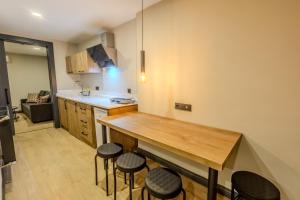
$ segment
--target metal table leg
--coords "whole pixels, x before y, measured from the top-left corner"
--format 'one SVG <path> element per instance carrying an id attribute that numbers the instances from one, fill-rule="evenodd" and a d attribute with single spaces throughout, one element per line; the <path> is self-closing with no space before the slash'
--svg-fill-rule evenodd
<path id="1" fill-rule="evenodd" d="M 105 144 L 107 143 L 107 130 L 105 125 L 102 125 L 102 143 Z M 103 162 L 104 162 L 104 170 L 106 166 L 106 164 L 105 159 Z"/>
<path id="2" fill-rule="evenodd" d="M 105 169 L 106 175 L 105 180 L 106 178 L 106 195 L 109 196 L 109 191 L 108 176 L 108 159 L 104 159 Z"/>
<path id="3" fill-rule="evenodd" d="M 107 143 L 107 130 L 105 125 L 102 125 L 102 143 L 105 144 Z"/>
<path id="4" fill-rule="evenodd" d="M 211 168 L 209 168 L 208 185 L 208 187 L 207 200 L 216 200 L 217 198 L 217 191 L 218 175 L 218 171 Z"/>

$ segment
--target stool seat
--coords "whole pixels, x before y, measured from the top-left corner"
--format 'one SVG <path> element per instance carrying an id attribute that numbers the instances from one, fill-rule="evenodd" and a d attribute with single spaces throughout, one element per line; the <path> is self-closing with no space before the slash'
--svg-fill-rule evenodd
<path id="1" fill-rule="evenodd" d="M 113 163 L 113 169 L 115 164 L 115 159 L 123 153 L 123 149 L 122 145 L 113 143 L 107 143 L 102 145 L 97 148 L 97 152 L 95 156 L 95 177 L 96 185 L 98 185 L 98 170 L 97 157 L 99 157 L 103 158 L 104 162 L 104 167 L 106 175 L 105 177 L 106 183 L 106 192 L 107 196 L 109 195 L 108 188 L 108 169 L 109 163 L 108 165 L 108 160 L 111 159 Z"/>
<path id="2" fill-rule="evenodd" d="M 97 148 L 97 155 L 102 158 L 107 159 L 113 158 L 117 157 L 122 154 L 123 151 L 122 147 L 116 144 L 112 143 L 107 143 L 102 145 Z"/>
<path id="3" fill-rule="evenodd" d="M 151 170 L 147 175 L 145 181 L 145 185 L 148 191 L 154 196 L 158 198 L 164 199 L 168 199 L 176 197 L 180 193 L 182 188 L 182 184 L 181 177 L 175 172 L 169 169 L 165 168 L 158 168 Z"/>
<path id="4" fill-rule="evenodd" d="M 240 196 L 246 198 L 246 199 L 269 200 L 279 200 L 280 198 L 280 192 L 273 183 L 261 176 L 257 174 L 251 172 L 245 171 L 237 171 L 239 172 L 235 172 L 232 176 L 232 187 L 237 191 Z"/>
<path id="5" fill-rule="evenodd" d="M 145 166 L 146 168 L 146 159 L 141 156 L 138 155 L 134 153 L 129 152 L 129 153 L 122 154 L 117 160 L 116 162 L 117 168 L 121 171 L 129 173 L 136 172 L 142 170 Z"/>
<path id="6" fill-rule="evenodd" d="M 140 171 L 144 168 L 147 168 L 149 172 L 149 167 L 148 167 L 146 162 L 146 158 L 135 153 L 128 152 L 130 153 L 121 154 L 123 155 L 119 156 L 116 162 L 116 168 L 114 168 L 114 200 L 116 200 L 116 183 L 117 185 L 116 178 L 116 171 L 117 169 L 125 173 L 129 173 L 129 199 L 132 200 L 132 189 L 134 189 L 134 173 Z"/>

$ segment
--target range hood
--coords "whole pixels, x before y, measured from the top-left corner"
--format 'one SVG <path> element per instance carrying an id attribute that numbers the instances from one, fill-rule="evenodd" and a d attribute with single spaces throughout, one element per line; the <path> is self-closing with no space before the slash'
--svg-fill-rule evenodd
<path id="1" fill-rule="evenodd" d="M 110 67 L 113 66 L 117 66 L 117 52 L 115 48 L 114 47 L 114 35 L 111 33 L 105 32 L 107 33 L 103 33 L 100 35 L 101 39 L 101 44 L 88 48 L 87 51 L 91 58 L 97 63 L 100 68 Z"/>

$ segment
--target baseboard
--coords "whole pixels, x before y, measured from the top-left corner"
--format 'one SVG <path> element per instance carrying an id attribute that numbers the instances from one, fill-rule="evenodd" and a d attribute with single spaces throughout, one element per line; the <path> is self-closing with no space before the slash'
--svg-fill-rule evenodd
<path id="1" fill-rule="evenodd" d="M 139 153 L 156 162 L 175 171 L 182 175 L 187 177 L 196 182 L 206 187 L 207 187 L 208 183 L 208 182 L 207 178 L 201 176 L 179 166 L 169 161 L 155 155 L 147 151 L 140 148 L 137 149 L 138 153 Z M 218 193 L 230 199 L 231 195 L 231 191 L 227 188 L 223 186 L 218 184 L 217 189 Z"/>

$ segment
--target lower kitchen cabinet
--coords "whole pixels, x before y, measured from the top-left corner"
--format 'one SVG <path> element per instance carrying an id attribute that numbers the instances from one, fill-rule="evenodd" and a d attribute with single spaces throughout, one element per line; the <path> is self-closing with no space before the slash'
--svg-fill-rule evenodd
<path id="1" fill-rule="evenodd" d="M 97 147 L 96 134 L 96 127 L 94 115 L 94 110 L 93 106 L 92 106 L 74 101 L 61 98 L 58 98 L 59 111 L 60 117 L 61 126 L 65 129 L 72 135 L 82 141 L 95 148 Z M 137 141 L 132 138 L 127 137 L 122 134 L 118 134 L 115 130 L 115 134 L 111 138 L 111 142 L 117 142 L 123 144 L 125 149 L 130 150 L 134 149 L 137 145 Z M 137 111 L 137 105 L 128 105 L 130 106 L 125 106 L 117 108 L 109 109 L 105 109 L 109 115 L 114 115 L 132 111 Z"/>
<path id="2" fill-rule="evenodd" d="M 83 141 L 89 145 L 95 148 L 96 148 L 95 124 L 93 116 L 93 110 L 91 106 L 79 103 L 74 101 L 68 100 L 62 98 L 58 98 L 59 110 L 61 126 L 65 129 L 72 135 L 77 138 Z"/>
<path id="3" fill-rule="evenodd" d="M 59 113 L 61 126 L 67 130 L 68 130 L 69 126 L 68 125 L 67 107 L 67 100 L 62 98 L 58 98 L 58 103 Z"/>
<path id="4" fill-rule="evenodd" d="M 78 112 L 79 124 L 80 139 L 94 147 L 96 147 L 95 125 L 93 111 L 92 107 L 88 105 L 79 103 L 81 104 L 78 104 L 79 114 Z"/>
<path id="5" fill-rule="evenodd" d="M 69 133 L 73 135 L 74 137 L 79 138 L 79 131 L 78 114 L 78 106 L 76 102 L 68 100 L 66 106 L 67 104 L 67 109 L 68 125 L 68 129 Z"/>

